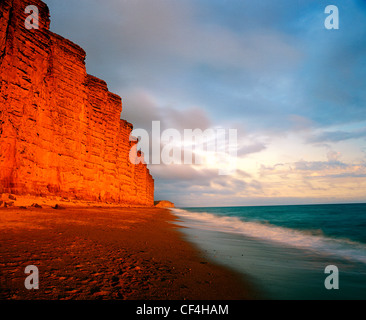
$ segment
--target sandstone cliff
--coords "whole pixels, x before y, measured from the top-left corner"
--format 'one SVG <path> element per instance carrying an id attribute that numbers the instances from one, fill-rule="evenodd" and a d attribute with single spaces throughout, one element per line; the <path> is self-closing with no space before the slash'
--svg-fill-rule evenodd
<path id="1" fill-rule="evenodd" d="M 175 207 L 174 203 L 170 202 L 170 201 L 163 200 L 161 201 L 155 201 L 154 204 L 156 207 L 163 208 L 173 208 Z"/>
<path id="2" fill-rule="evenodd" d="M 129 159 L 129 151 L 136 142 L 128 141 L 133 126 L 120 118 L 122 107 L 121 97 L 109 92 L 105 82 L 86 73 L 85 62 L 86 53 L 79 46 L 49 30 L 50 21 L 48 6 L 40 0 L 0 0 L 0 193 L 43 195 L 57 195 L 88 200 L 94 200 L 154 206 L 154 181 L 145 164 L 133 165 Z M 28 5 L 36 5 L 39 10 L 39 29 L 26 30 L 24 23 L 27 16 L 24 11 Z"/>

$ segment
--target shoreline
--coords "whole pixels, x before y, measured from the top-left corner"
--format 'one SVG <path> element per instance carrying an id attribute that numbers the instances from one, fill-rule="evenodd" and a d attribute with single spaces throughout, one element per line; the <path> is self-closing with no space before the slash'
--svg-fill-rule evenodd
<path id="1" fill-rule="evenodd" d="M 270 218 L 265 222 L 255 222 L 255 212 L 251 211 L 252 214 L 234 216 L 224 210 L 222 216 L 213 208 L 205 208 L 204 212 L 213 215 L 207 217 L 199 211 L 186 211 L 182 209 L 175 211 L 180 220 L 179 225 L 187 228 L 182 229 L 187 239 L 192 242 L 211 259 L 217 263 L 240 273 L 251 282 L 260 294 L 256 299 L 275 300 L 316 300 L 365 299 L 366 276 L 366 248 L 363 242 L 353 242 L 348 239 L 316 234 L 272 224 Z M 341 290 L 330 290 L 324 285 L 327 278 L 325 270 L 327 266 L 336 266 L 341 276 Z M 299 218 L 302 214 L 294 212 L 293 219 Z M 289 218 L 285 211 L 283 217 Z M 337 211 L 332 208 L 331 214 Z M 353 216 L 349 211 L 348 217 Z"/>
<path id="2" fill-rule="evenodd" d="M 155 208 L 99 207 L 77 207 L 72 206 L 61 209 L 27 207 L 22 209 L 18 207 L 0 208 L 0 265 L 2 272 L 0 287 L 0 300 L 7 300 L 184 300 L 234 300 L 253 299 L 254 295 L 250 285 L 237 273 L 206 258 L 195 245 L 184 238 L 179 226 L 172 222 L 179 219 L 167 209 Z M 39 270 L 39 290 L 26 290 L 24 286 L 25 275 L 24 270 L 27 265 L 36 265 Z"/>

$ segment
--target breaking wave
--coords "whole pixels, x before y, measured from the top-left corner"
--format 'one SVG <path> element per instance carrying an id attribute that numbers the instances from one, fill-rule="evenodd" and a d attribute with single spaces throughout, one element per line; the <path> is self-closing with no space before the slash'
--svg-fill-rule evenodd
<path id="1" fill-rule="evenodd" d="M 325 236 L 318 230 L 313 231 L 305 230 L 299 230 L 277 226 L 266 223 L 248 221 L 244 221 L 238 217 L 220 216 L 205 212 L 193 212 L 181 209 L 175 208 L 171 211 L 184 221 L 186 226 L 206 230 L 216 231 L 241 235 L 257 239 L 274 244 L 308 250 L 322 254 L 327 254 L 334 255 L 340 258 L 361 262 L 366 264 L 366 245 L 358 242 L 345 239 L 341 239 Z"/>

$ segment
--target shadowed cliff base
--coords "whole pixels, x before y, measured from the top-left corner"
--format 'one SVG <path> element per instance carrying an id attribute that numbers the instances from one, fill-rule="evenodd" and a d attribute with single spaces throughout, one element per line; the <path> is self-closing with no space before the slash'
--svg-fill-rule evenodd
<path id="1" fill-rule="evenodd" d="M 25 210 L 14 208 L 0 208 L 0 265 L 2 273 L 0 287 L 0 299 L 28 300 L 47 299 L 57 300 L 64 299 L 150 300 L 185 299 L 249 299 L 257 296 L 251 288 L 250 284 L 244 281 L 240 276 L 210 262 L 202 257 L 192 245 L 183 240 L 181 234 L 173 223 L 175 218 L 168 210 L 155 208 L 93 208 L 67 207 L 62 210 L 32 207 Z M 24 271 L 27 265 L 36 265 L 39 270 L 39 290 L 27 290 L 24 286 L 25 276 Z"/>

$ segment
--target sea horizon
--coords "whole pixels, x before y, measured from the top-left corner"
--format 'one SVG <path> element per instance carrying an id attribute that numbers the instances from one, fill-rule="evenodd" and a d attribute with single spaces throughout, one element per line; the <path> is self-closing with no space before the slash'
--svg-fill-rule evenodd
<path id="1" fill-rule="evenodd" d="M 305 204 L 307 203 L 297 204 L 271 204 L 259 205 L 261 204 L 255 205 L 236 205 L 216 206 L 176 206 L 176 208 L 180 208 L 182 209 L 189 208 L 187 209 L 202 208 L 224 208 L 245 207 L 265 207 L 286 206 L 305 206 L 326 205 L 346 205 L 351 204 L 349 205 L 356 204 L 366 204 L 366 202 L 362 201 L 363 202 L 347 202 L 327 203 L 313 203 Z"/>

